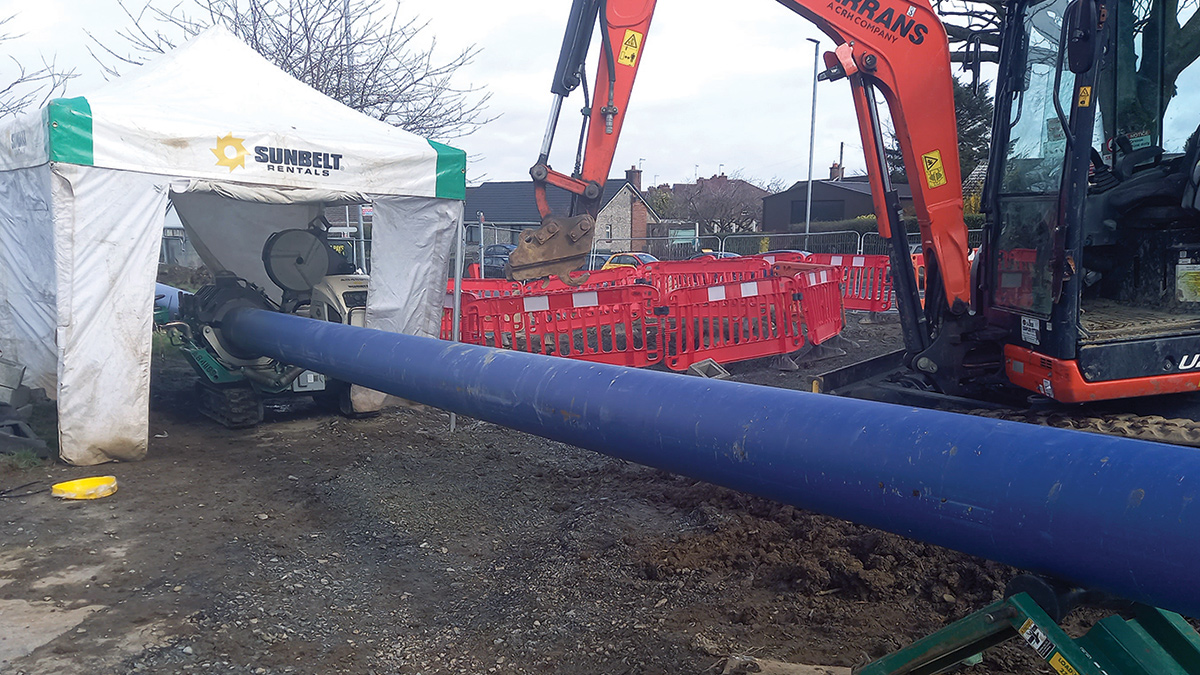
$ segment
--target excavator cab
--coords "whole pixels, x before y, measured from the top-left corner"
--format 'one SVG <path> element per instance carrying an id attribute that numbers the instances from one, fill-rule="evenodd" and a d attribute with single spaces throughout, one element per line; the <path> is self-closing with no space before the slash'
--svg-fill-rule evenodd
<path id="1" fill-rule="evenodd" d="M 1011 4 L 1004 32 L 992 151 L 984 201 L 989 216 L 987 265 L 977 289 L 978 301 L 1009 333 L 1004 357 L 1009 381 L 1060 401 L 1076 402 L 1195 390 L 1200 360 L 1200 201 L 1197 194 L 1200 154 L 1194 96 L 1200 96 L 1200 26 L 1195 4 L 1156 0 L 1101 3 L 1094 0 L 1046 0 Z"/>

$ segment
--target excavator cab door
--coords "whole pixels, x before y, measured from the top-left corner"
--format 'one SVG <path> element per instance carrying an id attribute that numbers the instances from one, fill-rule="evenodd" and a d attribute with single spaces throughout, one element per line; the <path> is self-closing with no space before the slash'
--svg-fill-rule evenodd
<path id="1" fill-rule="evenodd" d="M 1063 171 L 1068 162 L 1068 122 L 1059 111 L 1072 89 L 1061 76 L 1060 42 L 1068 0 L 1049 0 L 1028 4 L 1010 27 L 1024 43 L 1011 45 L 1009 58 L 1020 57 L 1020 61 L 1010 66 L 1004 103 L 1007 112 L 1006 145 L 1001 172 L 995 181 L 993 263 L 990 305 L 1026 317 L 1025 326 L 1050 319 L 1055 299 L 1056 265 L 1063 257 L 1058 231 Z"/>

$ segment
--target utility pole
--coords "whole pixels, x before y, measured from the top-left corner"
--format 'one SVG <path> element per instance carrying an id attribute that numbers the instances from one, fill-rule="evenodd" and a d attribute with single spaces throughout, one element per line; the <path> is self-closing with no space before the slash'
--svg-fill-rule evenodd
<path id="1" fill-rule="evenodd" d="M 481 211 L 477 212 L 479 227 L 479 242 L 478 246 L 479 252 L 480 278 L 486 278 L 486 272 L 484 266 L 484 252 L 485 248 L 484 243 L 484 232 L 485 214 Z"/>
<path id="2" fill-rule="evenodd" d="M 811 219 L 813 168 L 815 140 L 815 118 L 817 95 L 816 87 L 817 83 L 819 52 L 819 40 L 811 38 L 806 38 L 814 44 L 814 55 L 812 89 L 812 101 L 810 117 L 810 137 L 806 207 L 804 249 L 808 251 Z"/>

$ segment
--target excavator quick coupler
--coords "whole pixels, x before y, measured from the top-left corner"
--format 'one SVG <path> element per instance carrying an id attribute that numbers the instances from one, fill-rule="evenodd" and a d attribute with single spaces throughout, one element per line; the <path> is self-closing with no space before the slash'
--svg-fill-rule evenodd
<path id="1" fill-rule="evenodd" d="M 586 281 L 589 275 L 585 272 L 579 276 L 572 278 L 571 273 L 583 267 L 591 248 L 595 219 L 587 214 L 567 217 L 550 215 L 544 217 L 540 228 L 523 230 L 517 249 L 511 253 L 506 268 L 506 274 L 510 280 L 525 281 L 556 275 L 563 283 L 576 286 Z"/>

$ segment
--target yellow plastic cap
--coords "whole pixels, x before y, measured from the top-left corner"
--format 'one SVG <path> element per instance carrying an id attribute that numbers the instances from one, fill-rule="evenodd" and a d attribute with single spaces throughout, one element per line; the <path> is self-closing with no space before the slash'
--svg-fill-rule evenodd
<path id="1" fill-rule="evenodd" d="M 56 484 L 52 486 L 52 496 L 68 499 L 96 499 L 108 496 L 116 492 L 118 486 L 116 476 L 100 476 L 79 479 Z"/>

